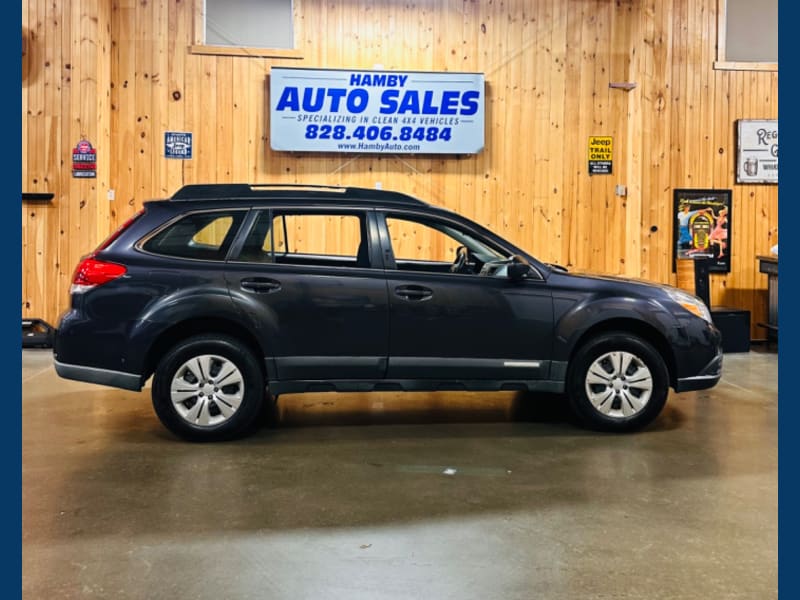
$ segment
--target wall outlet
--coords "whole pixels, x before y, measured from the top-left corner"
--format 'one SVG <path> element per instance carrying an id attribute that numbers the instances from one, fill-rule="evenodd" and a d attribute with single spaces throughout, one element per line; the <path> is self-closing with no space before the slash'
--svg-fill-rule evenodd
<path id="1" fill-rule="evenodd" d="M 627 195 L 627 190 L 626 186 L 621 184 L 617 184 L 615 187 L 615 192 L 616 196 L 622 197 L 626 197 Z"/>

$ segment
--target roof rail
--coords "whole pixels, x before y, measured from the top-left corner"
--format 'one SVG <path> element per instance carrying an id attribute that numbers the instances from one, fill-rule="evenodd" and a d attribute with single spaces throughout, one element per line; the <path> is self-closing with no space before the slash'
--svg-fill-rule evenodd
<path id="1" fill-rule="evenodd" d="M 322 199 L 380 201 L 385 201 L 408 204 L 424 205 L 424 202 L 409 195 L 394 191 L 380 190 L 367 188 L 301 184 L 250 184 L 235 183 L 231 184 L 192 184 L 183 186 L 170 198 L 174 200 L 242 199 L 255 198 L 288 198 L 297 197 L 297 192 L 305 192 L 302 196 L 317 200 Z"/>

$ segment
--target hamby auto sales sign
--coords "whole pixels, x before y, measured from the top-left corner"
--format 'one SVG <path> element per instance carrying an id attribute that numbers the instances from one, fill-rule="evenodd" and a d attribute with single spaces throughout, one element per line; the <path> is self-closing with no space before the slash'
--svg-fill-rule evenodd
<path id="1" fill-rule="evenodd" d="M 270 145 L 273 150 L 287 151 L 354 153 L 473 154 L 480 152 L 484 146 L 484 110 L 485 102 L 484 75 L 480 73 L 373 71 L 333 69 L 295 69 L 272 67 L 270 74 Z"/>

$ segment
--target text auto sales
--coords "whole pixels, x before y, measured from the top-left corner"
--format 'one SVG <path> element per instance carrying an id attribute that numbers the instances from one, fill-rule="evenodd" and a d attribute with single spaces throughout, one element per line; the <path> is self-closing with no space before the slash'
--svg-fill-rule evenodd
<path id="1" fill-rule="evenodd" d="M 366 74 L 352 73 L 350 78 L 350 88 L 327 88 L 323 87 L 303 88 L 288 86 L 284 88 L 276 105 L 276 111 L 303 112 L 297 115 L 297 121 L 315 123 L 347 123 L 370 122 L 374 124 L 393 124 L 398 123 L 428 125 L 458 125 L 458 116 L 470 116 L 478 113 L 480 94 L 477 90 L 462 91 L 456 90 L 433 91 L 403 90 L 409 75 Z M 371 120 L 361 114 L 369 107 L 370 95 L 366 87 L 388 87 L 380 95 L 379 116 L 373 116 Z M 348 114 L 315 114 L 324 111 L 328 113 L 340 113 L 343 108 Z"/>

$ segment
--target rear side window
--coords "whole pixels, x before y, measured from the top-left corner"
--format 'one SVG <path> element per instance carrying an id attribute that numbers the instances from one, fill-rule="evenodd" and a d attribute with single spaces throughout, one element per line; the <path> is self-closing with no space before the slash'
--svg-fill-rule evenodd
<path id="1" fill-rule="evenodd" d="M 142 249 L 151 253 L 184 258 L 203 260 L 223 261 L 243 219 L 246 211 L 220 211 L 190 214 L 171 224 L 144 243 Z"/>
<path id="2" fill-rule="evenodd" d="M 370 267 L 364 214 L 309 212 L 262 211 L 256 218 L 238 257 L 238 261 L 336 267 Z"/>
<path id="3" fill-rule="evenodd" d="M 308 256 L 328 256 L 355 259 L 362 239 L 360 217 L 352 215 L 297 214 L 282 214 L 274 216 L 273 223 L 275 253 L 278 257 L 291 255 Z"/>

